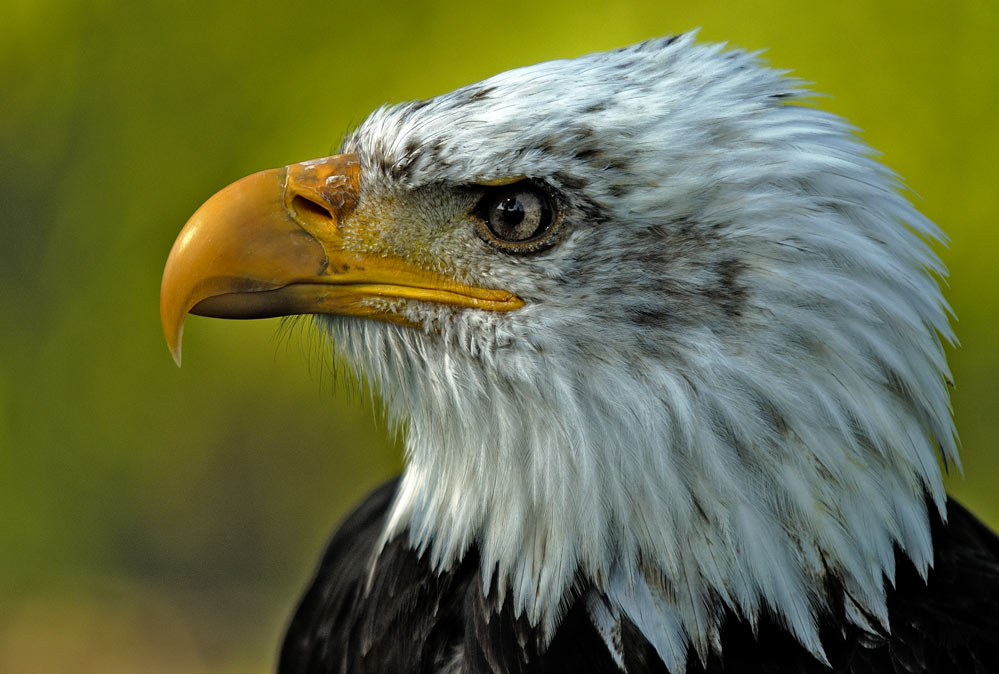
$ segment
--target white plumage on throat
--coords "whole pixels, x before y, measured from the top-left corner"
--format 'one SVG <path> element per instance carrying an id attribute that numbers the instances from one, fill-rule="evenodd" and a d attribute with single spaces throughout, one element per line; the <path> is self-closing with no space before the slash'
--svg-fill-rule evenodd
<path id="1" fill-rule="evenodd" d="M 885 584 L 893 579 L 896 547 L 925 575 L 933 557 L 925 502 L 943 511 L 945 497 L 937 456 L 958 461 L 941 339 L 954 340 L 938 282 L 946 271 L 926 243 L 943 235 L 900 194 L 901 185 L 841 119 L 803 104 L 797 82 L 762 65 L 755 54 L 696 44 L 690 35 L 514 70 L 436 98 L 379 109 L 348 138 L 343 149 L 362 158 L 362 198 L 412 206 L 398 222 L 398 238 L 425 236 L 425 258 L 449 275 L 516 293 L 528 303 L 513 313 L 491 313 L 412 302 L 405 311 L 422 329 L 333 317 L 321 318 L 350 362 L 378 385 L 392 418 L 405 427 L 407 464 L 384 538 L 404 534 L 443 571 L 477 545 L 485 573 L 531 620 L 552 634 L 567 602 L 592 585 L 584 600 L 614 654 L 616 627 L 624 616 L 645 633 L 672 672 L 682 672 L 691 644 L 702 659 L 718 644 L 720 622 L 727 609 L 752 621 L 771 614 L 822 660 L 817 624 L 834 578 L 852 619 L 863 627 L 886 622 Z M 512 255 L 487 247 L 448 213 L 449 193 L 514 176 L 543 181 L 559 194 L 565 235 L 556 246 L 532 255 Z"/>

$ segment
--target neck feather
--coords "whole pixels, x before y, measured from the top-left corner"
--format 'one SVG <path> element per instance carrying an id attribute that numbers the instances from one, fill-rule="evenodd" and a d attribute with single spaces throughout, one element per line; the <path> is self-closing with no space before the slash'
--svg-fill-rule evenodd
<path id="1" fill-rule="evenodd" d="M 407 464 L 383 539 L 403 535 L 441 571 L 451 568 L 473 545 L 480 551 L 484 577 L 512 594 L 516 609 L 551 636 L 575 590 L 593 586 L 605 596 L 604 617 L 627 616 L 649 638 L 673 673 L 683 670 L 690 645 L 704 658 L 717 644 L 722 615 L 730 609 L 753 623 L 768 610 L 807 648 L 823 660 L 816 622 L 829 600 L 824 593 L 831 575 L 843 589 L 849 612 L 862 627 L 874 622 L 887 626 L 884 582 L 894 578 L 895 547 L 902 549 L 924 576 L 933 559 L 925 497 L 944 513 L 944 492 L 927 421 L 916 404 L 883 405 L 889 384 L 842 370 L 828 373 L 840 386 L 820 386 L 792 375 L 798 365 L 815 369 L 815 362 L 788 363 L 790 376 L 765 388 L 746 364 L 692 351 L 686 361 L 665 366 L 655 361 L 551 353 L 539 367 L 537 354 L 468 353 L 443 338 L 396 326 L 333 320 L 335 342 L 347 346 L 349 359 L 381 386 L 391 417 L 405 425 Z"/>

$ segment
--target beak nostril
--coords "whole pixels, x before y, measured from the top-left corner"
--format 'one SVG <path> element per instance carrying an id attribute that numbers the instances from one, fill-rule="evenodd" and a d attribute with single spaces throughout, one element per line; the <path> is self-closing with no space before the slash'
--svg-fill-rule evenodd
<path id="1" fill-rule="evenodd" d="M 296 216 L 313 219 L 318 218 L 328 222 L 335 226 L 336 222 L 336 218 L 329 208 L 325 205 L 300 194 L 296 194 L 291 201 L 291 208 Z"/>
<path id="2" fill-rule="evenodd" d="M 288 213 L 301 224 L 317 228 L 337 228 L 352 211 L 357 202 L 359 166 L 357 156 L 348 154 L 307 161 L 286 166 L 284 204 Z"/>

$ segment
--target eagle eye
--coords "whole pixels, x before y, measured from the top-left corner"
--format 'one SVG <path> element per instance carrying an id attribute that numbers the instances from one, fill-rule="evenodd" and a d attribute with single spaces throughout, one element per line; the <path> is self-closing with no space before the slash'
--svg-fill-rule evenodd
<path id="1" fill-rule="evenodd" d="M 555 214 L 548 194 L 539 186 L 527 179 L 512 184 L 488 187 L 472 212 L 482 225 L 480 229 L 488 242 L 504 250 L 522 252 L 533 252 L 549 241 Z"/>

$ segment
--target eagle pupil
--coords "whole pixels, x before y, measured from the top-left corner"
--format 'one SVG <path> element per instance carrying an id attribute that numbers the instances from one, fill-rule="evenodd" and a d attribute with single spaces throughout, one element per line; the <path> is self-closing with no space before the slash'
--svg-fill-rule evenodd
<path id="1" fill-rule="evenodd" d="M 497 207 L 497 213 L 500 224 L 508 228 L 514 228 L 523 221 L 525 214 L 525 210 L 523 205 L 520 200 L 512 196 L 501 201 Z"/>

